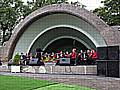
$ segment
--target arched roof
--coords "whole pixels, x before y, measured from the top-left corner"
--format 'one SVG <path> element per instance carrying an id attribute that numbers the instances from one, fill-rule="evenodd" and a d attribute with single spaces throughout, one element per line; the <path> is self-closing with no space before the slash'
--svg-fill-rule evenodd
<path id="1" fill-rule="evenodd" d="M 53 5 L 49 5 L 41 8 L 35 11 L 29 15 L 15 27 L 14 32 L 11 37 L 9 41 L 6 44 L 4 54 L 10 58 L 11 58 L 11 56 L 15 47 L 17 42 L 22 34 L 23 34 L 27 27 L 32 24 L 32 22 L 36 21 L 37 19 L 45 16 L 49 14 L 56 13 L 65 13 L 73 15 L 77 17 L 80 17 L 81 18 L 96 28 L 103 37 L 108 45 L 114 45 L 114 44 L 118 45 L 120 42 L 119 38 L 117 37 L 120 37 L 119 31 L 115 31 L 104 22 L 98 17 L 92 13 L 86 10 L 86 9 L 71 5 L 67 4 L 57 4 Z"/>

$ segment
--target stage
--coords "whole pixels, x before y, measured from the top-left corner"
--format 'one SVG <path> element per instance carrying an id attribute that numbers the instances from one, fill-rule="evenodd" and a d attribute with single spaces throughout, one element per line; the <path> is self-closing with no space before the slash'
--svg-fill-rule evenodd
<path id="1" fill-rule="evenodd" d="M 85 65 L 71 66 L 61 66 L 55 65 L 57 66 L 51 65 L 47 65 L 49 66 L 22 66 L 22 68 L 21 72 L 34 73 L 47 73 L 54 74 L 52 73 L 57 74 L 78 74 L 93 75 L 97 75 L 97 65 Z"/>

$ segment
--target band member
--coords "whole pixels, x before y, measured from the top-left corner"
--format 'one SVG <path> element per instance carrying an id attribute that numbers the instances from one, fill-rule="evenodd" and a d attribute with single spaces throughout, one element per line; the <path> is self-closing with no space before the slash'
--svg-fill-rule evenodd
<path id="1" fill-rule="evenodd" d="M 81 49 L 81 61 L 83 61 L 87 60 L 86 53 L 86 51 L 83 52 Z"/>
<path id="2" fill-rule="evenodd" d="M 79 62 L 80 63 L 82 59 L 82 55 L 83 51 L 81 49 L 77 56 L 77 62 Z"/>
<path id="3" fill-rule="evenodd" d="M 90 66 L 92 57 L 92 52 L 88 49 L 86 54 L 87 60 L 87 64 L 89 64 Z"/>
<path id="4" fill-rule="evenodd" d="M 92 50 L 92 58 L 93 60 L 97 59 L 97 54 L 95 50 Z"/>
<path id="5" fill-rule="evenodd" d="M 74 48 L 73 47 L 72 52 L 70 55 L 71 59 L 70 57 L 70 61 L 71 65 L 76 65 L 76 56 L 77 58 L 76 48 Z"/>
<path id="6" fill-rule="evenodd" d="M 92 52 L 92 56 L 91 57 L 93 61 L 92 60 L 92 64 L 95 64 L 96 63 L 97 55 L 96 51 L 94 50 L 90 51 Z"/>
<path id="7" fill-rule="evenodd" d="M 42 54 L 41 52 L 44 52 L 39 48 L 37 48 L 36 51 L 36 58 L 40 59 L 39 60 L 40 62 Z"/>
<path id="8" fill-rule="evenodd" d="M 23 53 L 21 53 L 20 58 L 20 63 L 21 65 L 25 65 L 26 57 L 27 56 L 23 54 Z"/>
<path id="9" fill-rule="evenodd" d="M 63 52 L 61 51 L 60 50 L 59 57 L 59 58 L 63 58 L 64 56 Z"/>
<path id="10" fill-rule="evenodd" d="M 25 65 L 28 65 L 30 60 L 32 59 L 32 53 L 28 52 L 30 53 L 26 53 L 26 60 Z"/>
<path id="11" fill-rule="evenodd" d="M 64 58 L 70 58 L 70 55 L 68 51 L 66 51 L 64 56 L 66 57 Z"/>

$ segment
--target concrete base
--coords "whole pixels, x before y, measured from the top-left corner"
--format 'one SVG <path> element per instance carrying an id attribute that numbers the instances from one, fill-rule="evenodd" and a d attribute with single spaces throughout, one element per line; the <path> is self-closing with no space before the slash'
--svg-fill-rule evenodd
<path id="1" fill-rule="evenodd" d="M 63 74 L 92 74 L 97 75 L 97 66 L 95 65 L 82 65 L 80 66 L 24 66 L 22 70 L 22 72 L 38 73 L 48 73 Z"/>
<path id="2" fill-rule="evenodd" d="M 2 65 L 1 67 L 0 65 L 0 72 L 10 72 L 10 67 L 6 65 Z"/>
<path id="3" fill-rule="evenodd" d="M 20 73 L 20 66 L 11 66 L 11 72 Z"/>

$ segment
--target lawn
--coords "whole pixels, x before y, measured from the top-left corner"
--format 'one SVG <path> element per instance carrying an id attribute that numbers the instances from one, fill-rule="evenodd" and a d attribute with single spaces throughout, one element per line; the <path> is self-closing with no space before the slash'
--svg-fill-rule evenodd
<path id="1" fill-rule="evenodd" d="M 85 87 L 81 87 L 76 85 L 72 85 L 60 84 L 56 84 L 52 85 L 40 88 L 34 90 L 94 90 L 96 89 L 92 89 Z"/>
<path id="2" fill-rule="evenodd" d="M 13 76 L 6 76 L 0 75 L 0 90 L 95 90 L 93 89 L 92 89 L 84 87 L 77 86 L 73 85 L 69 85 L 57 83 L 52 82 L 44 80 L 38 80 L 30 78 L 21 77 Z"/>

